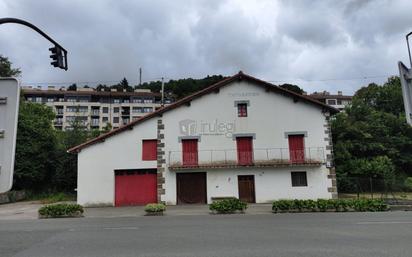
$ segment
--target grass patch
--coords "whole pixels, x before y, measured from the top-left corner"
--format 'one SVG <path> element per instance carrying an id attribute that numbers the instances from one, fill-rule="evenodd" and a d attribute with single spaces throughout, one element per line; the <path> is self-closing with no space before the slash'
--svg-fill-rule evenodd
<path id="1" fill-rule="evenodd" d="M 27 200 L 34 201 L 39 201 L 43 204 L 50 204 L 60 202 L 72 201 L 76 201 L 76 195 L 62 192 L 58 192 L 56 193 L 30 193 L 27 198 Z"/>

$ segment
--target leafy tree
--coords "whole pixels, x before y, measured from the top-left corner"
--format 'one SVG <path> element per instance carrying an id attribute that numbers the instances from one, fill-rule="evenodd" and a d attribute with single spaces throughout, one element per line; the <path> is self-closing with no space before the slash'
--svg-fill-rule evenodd
<path id="1" fill-rule="evenodd" d="M 71 84 L 67 89 L 69 91 L 76 91 L 77 89 L 77 84 L 75 83 Z"/>
<path id="2" fill-rule="evenodd" d="M 20 105 L 19 114 L 15 162 L 14 189 L 27 189 L 37 191 L 47 188 L 51 186 L 51 182 L 56 166 L 55 159 L 56 147 L 57 143 L 55 131 L 52 126 L 52 121 L 55 115 L 52 109 L 45 105 L 21 101 Z"/>
<path id="3" fill-rule="evenodd" d="M 15 77 L 21 75 L 21 70 L 18 68 L 12 68 L 12 64 L 7 57 L 5 57 L 2 55 L 0 55 L 0 77 Z"/>
<path id="4" fill-rule="evenodd" d="M 395 77 L 391 77 L 383 86 L 372 84 L 362 88 L 356 92 L 352 104 L 346 108 L 344 112 L 337 114 L 332 121 L 332 127 L 336 168 L 337 175 L 339 184 L 347 186 L 350 177 L 372 177 L 383 178 L 391 182 L 394 178 L 402 179 L 406 176 L 412 176 L 412 129 L 406 122 L 403 105 L 400 82 L 399 78 Z"/>
<path id="5" fill-rule="evenodd" d="M 303 94 L 304 92 L 304 90 L 299 87 L 299 86 L 291 84 L 283 84 L 279 86 L 285 89 L 292 91 L 299 94 Z"/>

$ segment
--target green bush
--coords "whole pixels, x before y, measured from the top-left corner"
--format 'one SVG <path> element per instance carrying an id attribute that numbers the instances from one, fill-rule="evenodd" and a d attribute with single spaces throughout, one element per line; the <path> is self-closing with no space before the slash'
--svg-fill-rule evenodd
<path id="1" fill-rule="evenodd" d="M 146 205 L 144 210 L 149 213 L 158 213 L 166 211 L 166 205 L 159 203 L 151 203 Z"/>
<path id="2" fill-rule="evenodd" d="M 276 212 L 317 211 L 323 212 L 328 211 L 345 212 L 350 210 L 355 211 L 363 212 L 368 211 L 374 212 L 379 211 L 384 211 L 388 210 L 388 206 L 382 200 L 378 199 L 319 199 L 315 201 L 313 200 L 301 200 L 296 199 L 292 200 L 280 200 L 272 202 L 272 210 Z"/>
<path id="3" fill-rule="evenodd" d="M 46 205 L 42 207 L 38 210 L 39 215 L 43 218 L 47 218 L 52 217 L 50 218 L 63 217 L 73 217 L 82 216 L 82 215 L 84 211 L 82 206 L 78 204 L 73 204 L 61 203 L 63 204 L 58 204 Z"/>
<path id="4" fill-rule="evenodd" d="M 212 211 L 216 211 L 218 213 L 233 213 L 237 211 L 241 211 L 242 213 L 246 208 L 247 210 L 247 203 L 235 198 L 231 198 L 233 199 L 226 199 L 214 201 L 213 203 L 209 205 L 209 209 Z"/>
<path id="5" fill-rule="evenodd" d="M 408 191 L 412 191 L 412 177 L 408 177 L 404 182 L 404 185 Z"/>

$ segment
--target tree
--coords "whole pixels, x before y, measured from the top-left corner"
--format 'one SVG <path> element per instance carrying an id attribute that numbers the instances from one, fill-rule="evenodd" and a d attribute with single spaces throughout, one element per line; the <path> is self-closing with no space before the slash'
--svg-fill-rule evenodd
<path id="1" fill-rule="evenodd" d="M 17 136 L 15 162 L 14 189 L 24 189 L 38 191 L 51 187 L 51 182 L 56 166 L 55 159 L 56 147 L 57 143 L 55 131 L 52 126 L 52 121 L 55 115 L 52 109 L 45 105 L 21 101 L 19 111 L 18 129 Z"/>
<path id="2" fill-rule="evenodd" d="M 355 95 L 352 104 L 345 109 L 345 111 L 338 114 L 332 119 L 332 127 L 336 168 L 339 185 L 342 190 L 342 185 L 349 186 L 349 177 L 371 177 L 382 178 L 386 180 L 393 180 L 395 177 L 400 180 L 412 175 L 412 128 L 406 123 L 399 78 L 395 77 L 391 77 L 384 85 L 371 84 L 358 90 Z"/>
<path id="3" fill-rule="evenodd" d="M 77 84 L 75 83 L 71 84 L 67 89 L 69 91 L 76 91 L 77 89 Z"/>
<path id="4" fill-rule="evenodd" d="M 12 68 L 12 64 L 7 57 L 0 55 L 0 77 L 16 77 L 20 75 L 21 75 L 21 70 L 18 68 Z"/>
<path id="5" fill-rule="evenodd" d="M 304 92 L 304 90 L 299 87 L 299 86 L 291 84 L 283 84 L 279 86 L 290 91 L 293 91 L 294 92 L 302 95 Z"/>

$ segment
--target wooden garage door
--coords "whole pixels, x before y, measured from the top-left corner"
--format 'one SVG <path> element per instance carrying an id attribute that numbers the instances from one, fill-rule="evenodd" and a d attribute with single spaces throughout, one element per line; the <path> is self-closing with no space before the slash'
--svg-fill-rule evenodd
<path id="1" fill-rule="evenodd" d="M 177 185 L 177 204 L 206 204 L 206 173 L 202 172 L 197 173 L 176 173 Z"/>
<path id="2" fill-rule="evenodd" d="M 116 171 L 115 176 L 115 206 L 144 205 L 148 203 L 157 203 L 157 179 L 156 170 L 138 170 L 136 171 Z"/>

